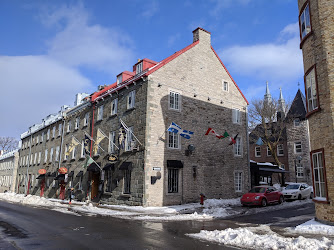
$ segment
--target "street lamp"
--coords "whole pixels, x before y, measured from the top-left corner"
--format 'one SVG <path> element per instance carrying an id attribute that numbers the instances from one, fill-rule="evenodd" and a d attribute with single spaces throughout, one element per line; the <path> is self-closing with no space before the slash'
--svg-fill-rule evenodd
<path id="1" fill-rule="evenodd" d="M 299 164 L 300 163 L 302 159 L 302 156 L 296 156 L 298 157 L 294 160 L 295 166 L 295 178 L 297 184 L 297 160 Z"/>

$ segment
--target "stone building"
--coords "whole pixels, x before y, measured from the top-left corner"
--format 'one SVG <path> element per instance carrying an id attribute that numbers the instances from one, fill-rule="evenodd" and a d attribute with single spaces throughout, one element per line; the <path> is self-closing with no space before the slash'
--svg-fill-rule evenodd
<path id="1" fill-rule="evenodd" d="M 64 112 L 61 120 L 54 121 L 55 125 L 62 124 L 63 133 L 62 140 L 47 144 L 43 150 L 54 148 L 59 145 L 59 161 L 53 162 L 49 156 L 45 164 L 36 164 L 33 173 L 44 170 L 45 174 L 37 177 L 44 178 L 52 174 L 55 179 L 54 189 L 50 188 L 43 196 L 63 198 L 68 196 L 68 190 L 73 187 L 75 199 L 91 199 L 101 203 L 152 206 L 170 205 L 198 201 L 202 192 L 207 198 L 230 198 L 239 196 L 250 188 L 249 172 L 247 118 L 247 101 L 214 50 L 211 45 L 211 34 L 198 27 L 193 33 L 193 43 L 163 60 L 159 62 L 143 59 L 134 64 L 132 71 L 124 71 L 117 75 L 115 83 L 108 86 L 102 86 L 86 100 L 90 100 Z M 55 126 L 51 124 L 38 129 L 39 133 L 46 132 Z M 30 134 L 23 137 L 23 144 L 29 143 Z M 176 123 L 173 132 L 167 131 L 172 123 Z M 66 168 L 67 174 L 59 174 L 60 168 Z M 28 147 L 24 148 L 23 158 L 28 154 Z M 207 130 L 212 133 L 206 135 Z"/>
<path id="2" fill-rule="evenodd" d="M 310 155 L 312 166 L 312 175 L 314 191 L 314 198 L 316 210 L 316 219 L 334 223 L 334 166 L 334 98 L 334 47 L 333 43 L 334 25 L 334 2 L 325 0 L 298 0 L 300 33 L 300 47 L 303 53 L 304 75 L 307 111 L 306 116 L 309 123 L 310 137 Z"/>
<path id="3" fill-rule="evenodd" d="M 15 151 L 7 152 L 5 153 L 0 155 L 0 193 L 3 192 L 8 191 L 15 192 L 16 180 L 17 170 L 18 166 L 19 156 L 18 150 L 13 150 Z"/>

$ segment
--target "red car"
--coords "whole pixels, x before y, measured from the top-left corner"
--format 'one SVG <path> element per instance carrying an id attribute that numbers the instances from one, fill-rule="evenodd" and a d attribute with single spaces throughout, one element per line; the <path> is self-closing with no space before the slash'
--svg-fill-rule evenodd
<path id="1" fill-rule="evenodd" d="M 243 206 L 254 205 L 260 205 L 264 207 L 268 204 L 273 203 L 277 203 L 281 204 L 284 200 L 284 198 L 283 194 L 273 187 L 267 186 L 257 186 L 252 188 L 249 192 L 243 195 L 240 201 Z"/>

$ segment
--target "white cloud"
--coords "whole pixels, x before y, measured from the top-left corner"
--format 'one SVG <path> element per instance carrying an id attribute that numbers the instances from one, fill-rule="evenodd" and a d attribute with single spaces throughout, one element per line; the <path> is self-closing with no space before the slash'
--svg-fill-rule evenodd
<path id="1" fill-rule="evenodd" d="M 221 14 L 222 10 L 229 8 L 232 5 L 246 5 L 252 0 L 211 0 L 212 6 L 211 4 L 211 8 L 210 15 L 215 17 L 219 17 Z"/>
<path id="2" fill-rule="evenodd" d="M 176 34 L 175 34 L 169 37 L 167 41 L 168 47 L 170 47 L 174 46 L 175 42 L 180 39 L 181 35 L 182 34 L 178 33 Z"/>
<path id="3" fill-rule="evenodd" d="M 152 1 L 146 1 L 146 5 L 144 5 L 144 11 L 142 11 L 141 16 L 143 16 L 145 18 L 150 18 L 156 14 L 159 10 L 159 6 L 158 1 L 154 0 L 150 0 Z"/>
<path id="4" fill-rule="evenodd" d="M 303 65 L 302 54 L 299 48 L 298 24 L 292 24 L 287 26 L 280 32 L 278 41 L 270 43 L 242 46 L 237 45 L 226 49 L 219 50 L 219 54 L 225 64 L 227 65 L 230 72 L 249 77 L 265 82 L 266 80 L 270 81 L 272 80 L 284 82 L 289 81 L 295 81 L 303 75 Z"/>

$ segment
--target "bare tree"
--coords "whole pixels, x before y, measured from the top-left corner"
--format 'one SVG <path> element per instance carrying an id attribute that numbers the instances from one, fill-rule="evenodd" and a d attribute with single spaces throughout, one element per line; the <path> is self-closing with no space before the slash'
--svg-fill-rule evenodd
<path id="1" fill-rule="evenodd" d="M 0 136 L 0 150 L 3 150 L 5 152 L 11 151 L 17 149 L 18 147 L 18 141 L 13 137 L 4 137 Z"/>
<path id="2" fill-rule="evenodd" d="M 282 143 L 282 141 L 286 135 L 286 122 L 285 116 L 283 110 L 288 110 L 289 105 L 284 103 L 280 103 L 277 99 L 273 99 L 269 101 L 264 100 L 260 99 L 256 99 L 251 102 L 249 110 L 249 125 L 252 132 L 253 139 L 257 140 L 258 138 L 262 139 L 264 145 L 268 147 L 276 164 L 279 166 L 282 164 L 277 156 L 277 146 Z"/>

